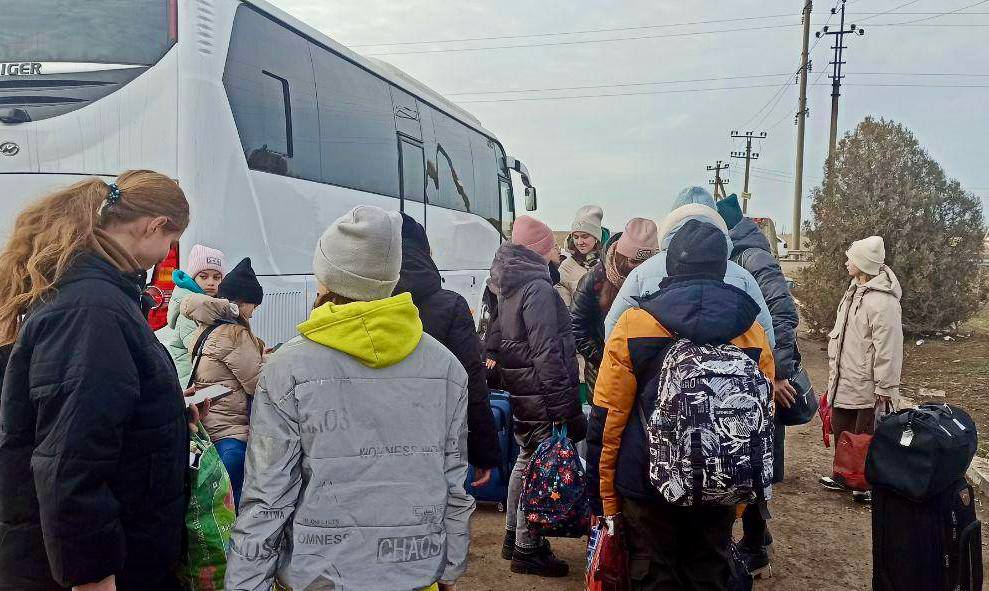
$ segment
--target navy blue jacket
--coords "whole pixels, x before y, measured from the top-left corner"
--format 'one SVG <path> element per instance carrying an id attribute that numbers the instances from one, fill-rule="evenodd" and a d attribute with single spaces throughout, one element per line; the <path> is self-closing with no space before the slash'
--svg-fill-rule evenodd
<path id="1" fill-rule="evenodd" d="M 733 246 L 731 260 L 749 272 L 756 280 L 769 308 L 776 339 L 774 350 L 777 379 L 790 379 L 799 368 L 800 360 L 796 337 L 799 320 L 799 314 L 779 263 L 773 255 L 769 242 L 752 219 L 744 218 L 729 233 Z"/>

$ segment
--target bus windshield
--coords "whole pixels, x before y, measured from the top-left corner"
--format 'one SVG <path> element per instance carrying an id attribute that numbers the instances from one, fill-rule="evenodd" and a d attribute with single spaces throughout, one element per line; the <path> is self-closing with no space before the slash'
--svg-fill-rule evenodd
<path id="1" fill-rule="evenodd" d="M 4 20 L 0 31 L 0 62 L 73 62 L 115 64 L 154 65 L 175 42 L 174 0 L 0 0 L 0 14 Z"/>

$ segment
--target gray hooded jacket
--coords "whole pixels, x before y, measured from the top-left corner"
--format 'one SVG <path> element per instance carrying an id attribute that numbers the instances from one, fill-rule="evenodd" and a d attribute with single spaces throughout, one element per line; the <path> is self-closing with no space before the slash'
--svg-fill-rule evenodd
<path id="1" fill-rule="evenodd" d="M 469 520 L 475 501 L 463 490 L 467 474 L 466 437 L 467 375 L 457 358 L 424 332 L 409 293 L 384 300 L 318 307 L 299 328 L 302 335 L 285 344 L 266 364 L 255 394 L 242 500 L 228 555 L 226 591 L 270 591 L 274 582 L 289 590 L 408 591 L 425 588 L 438 581 L 455 581 L 465 570 L 469 541 Z"/>
<path id="2" fill-rule="evenodd" d="M 716 209 L 716 202 L 708 191 L 699 187 L 689 187 L 681 192 L 674 203 L 673 209 L 658 227 L 662 251 L 649 259 L 631 272 L 619 292 L 605 321 L 605 335 L 609 336 L 623 313 L 630 308 L 639 307 L 636 298 L 645 297 L 657 291 L 661 282 L 667 277 L 666 259 L 668 247 L 677 231 L 688 221 L 692 219 L 713 224 L 723 231 L 728 245 L 728 253 L 732 252 L 732 243 L 726 225 Z M 767 334 L 771 345 L 775 346 L 776 341 L 772 317 L 759 285 L 751 273 L 729 260 L 724 281 L 745 291 L 761 308 L 757 319 Z"/>

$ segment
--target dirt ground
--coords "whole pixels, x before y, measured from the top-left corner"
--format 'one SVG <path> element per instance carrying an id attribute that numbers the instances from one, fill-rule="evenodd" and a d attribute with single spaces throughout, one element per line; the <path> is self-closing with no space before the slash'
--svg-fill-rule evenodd
<path id="1" fill-rule="evenodd" d="M 756 589 L 762 591 L 850 591 L 871 589 L 871 526 L 869 509 L 853 503 L 848 495 L 822 490 L 817 483 L 818 476 L 831 472 L 832 451 L 823 447 L 819 418 L 810 424 L 786 430 L 786 481 L 774 487 L 774 499 L 770 504 L 775 517 L 770 525 L 776 541 L 772 577 L 756 581 Z M 909 339 L 905 350 L 904 384 L 908 396 L 922 387 L 946 390 L 948 401 L 970 409 L 982 433 L 989 433 L 989 335 L 988 331 L 960 341 L 927 340 L 919 347 Z M 474 517 L 469 571 L 459 586 L 462 591 L 576 591 L 584 589 L 583 579 L 585 540 L 553 540 L 554 548 L 559 556 L 571 565 L 571 577 L 560 580 L 541 579 L 511 574 L 508 563 L 499 558 L 504 529 L 504 514 L 491 507 L 480 507 Z M 825 388 L 827 377 L 827 361 L 822 342 L 802 339 L 800 345 L 806 367 L 817 389 Z M 985 522 L 985 497 L 979 496 L 980 512 Z M 989 553 L 984 543 L 984 557 L 989 560 Z"/>

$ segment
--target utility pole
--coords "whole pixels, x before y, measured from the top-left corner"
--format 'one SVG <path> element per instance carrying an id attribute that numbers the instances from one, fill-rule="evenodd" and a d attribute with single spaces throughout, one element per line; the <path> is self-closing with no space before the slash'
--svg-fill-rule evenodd
<path id="1" fill-rule="evenodd" d="M 845 28 L 845 14 L 846 0 L 840 0 L 840 26 L 838 30 L 831 30 L 826 26 L 820 31 L 815 34 L 819 39 L 825 35 L 835 35 L 835 43 L 832 47 L 834 55 L 832 78 L 832 102 L 828 162 L 829 168 L 835 152 L 837 139 L 838 113 L 841 79 L 843 78 L 842 66 L 846 63 L 843 59 L 843 51 L 848 48 L 844 44 L 844 35 L 864 35 L 864 30 L 852 23 L 848 29 Z M 837 14 L 839 9 L 831 8 L 832 14 Z"/>
<path id="2" fill-rule="evenodd" d="M 729 182 L 729 178 L 722 179 L 720 174 L 722 170 L 726 170 L 729 168 L 729 164 L 722 164 L 722 160 L 717 160 L 714 166 L 709 165 L 706 167 L 707 171 L 714 171 L 716 177 L 712 180 L 709 180 L 709 184 L 715 185 L 714 196 L 716 200 L 724 198 L 727 196 L 724 185 Z"/>
<path id="3" fill-rule="evenodd" d="M 792 240 L 794 244 L 788 245 L 791 252 L 801 250 L 800 234 L 802 219 L 802 184 L 804 157 L 805 129 L 806 119 L 809 113 L 807 105 L 807 82 L 811 64 L 809 57 L 810 24 L 813 5 L 811 0 L 806 0 L 803 11 L 803 39 L 800 75 L 798 111 L 796 115 L 797 135 L 795 179 L 793 211 L 793 219 Z"/>
<path id="4" fill-rule="evenodd" d="M 732 139 L 746 138 L 746 143 L 745 152 L 737 151 L 731 152 L 731 158 L 745 158 L 745 170 L 743 191 L 742 195 L 743 201 L 743 214 L 747 213 L 747 205 L 751 195 L 749 190 L 750 170 L 750 161 L 759 158 L 759 153 L 752 151 L 752 141 L 754 138 L 759 139 L 764 139 L 768 136 L 766 132 L 762 132 L 756 133 L 752 131 L 745 132 L 744 134 L 737 131 L 732 131 L 730 135 Z"/>

